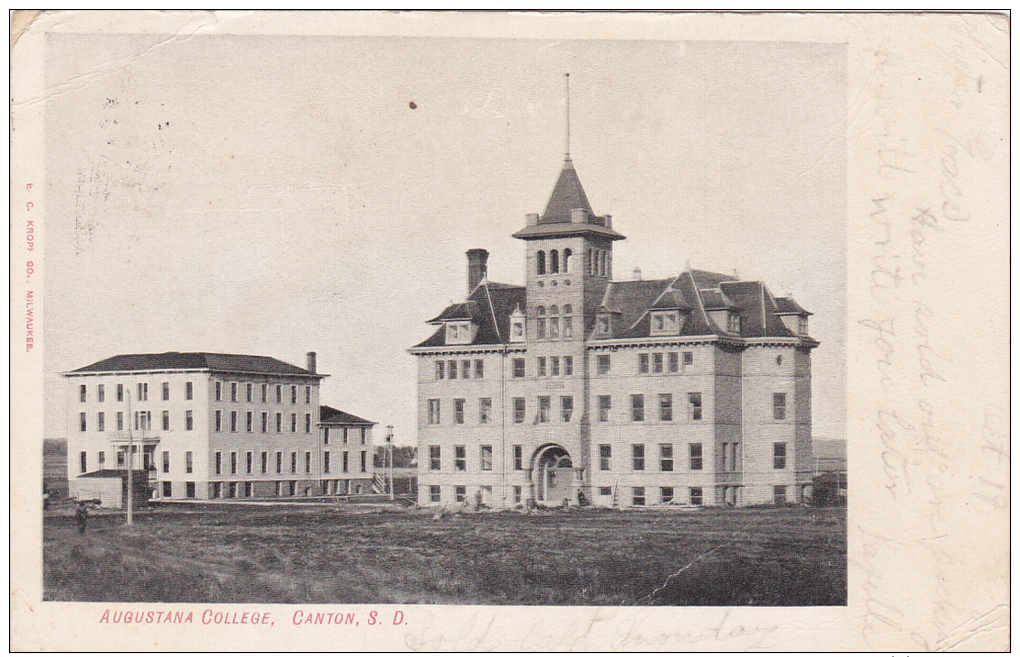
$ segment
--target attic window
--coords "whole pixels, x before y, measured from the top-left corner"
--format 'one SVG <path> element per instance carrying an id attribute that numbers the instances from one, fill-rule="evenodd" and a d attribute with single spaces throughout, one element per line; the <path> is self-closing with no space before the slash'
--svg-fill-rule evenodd
<path id="1" fill-rule="evenodd" d="M 740 333 L 740 316 L 734 312 L 729 312 L 727 320 L 727 331 L 733 333 Z"/>
<path id="2" fill-rule="evenodd" d="M 798 333 L 801 335 L 808 335 L 808 320 L 806 316 L 801 316 L 798 320 Z"/>
<path id="3" fill-rule="evenodd" d="M 611 323 L 609 315 L 600 315 L 597 320 L 597 337 L 610 337 L 611 331 Z"/>
<path id="4" fill-rule="evenodd" d="M 651 316 L 651 335 L 676 335 L 679 331 L 679 315 L 678 311 L 667 311 L 665 312 L 654 312 Z"/>
<path id="5" fill-rule="evenodd" d="M 471 322 L 467 321 L 459 321 L 455 322 L 448 322 L 446 325 L 447 333 L 446 340 L 447 344 L 470 344 L 473 338 Z"/>

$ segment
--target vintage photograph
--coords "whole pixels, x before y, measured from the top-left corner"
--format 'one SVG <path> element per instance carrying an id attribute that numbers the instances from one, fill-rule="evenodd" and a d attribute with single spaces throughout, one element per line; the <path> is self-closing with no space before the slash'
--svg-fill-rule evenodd
<path id="1" fill-rule="evenodd" d="M 688 16 L 189 12 L 75 12 L 66 22 L 44 14 L 18 47 L 36 54 L 13 88 L 12 190 L 12 349 L 23 385 L 14 452 L 34 490 L 17 538 L 37 564 L 17 578 L 30 613 L 68 619 L 92 639 L 118 637 L 109 649 L 185 647 L 183 630 L 222 646 L 241 630 L 278 649 L 306 635 L 318 647 L 347 636 L 351 649 L 787 649 L 823 646 L 835 623 L 849 627 L 838 646 L 962 648 L 986 625 L 998 633 L 1005 611 L 974 591 L 951 603 L 950 591 L 984 576 L 957 572 L 964 539 L 953 523 L 1001 516 L 1008 493 L 1008 416 L 997 393 L 960 398 L 984 355 L 962 370 L 948 345 L 962 327 L 946 319 L 944 291 L 958 288 L 975 308 L 987 305 L 957 261 L 996 231 L 969 191 L 999 180 L 976 175 L 1002 161 L 1000 88 L 993 49 L 944 48 L 965 64 L 935 61 L 931 82 L 879 18 L 818 19 L 818 30 L 795 18 Z M 932 581 L 932 608 L 905 610 L 892 578 L 913 563 Z M 952 455 L 983 475 L 980 492 L 960 489 Z M 948 19 L 932 27 L 944 43 L 959 43 L 964 29 Z M 963 22 L 992 43 L 997 23 Z M 986 276 L 1008 259 L 989 252 Z"/>
<path id="2" fill-rule="evenodd" d="M 846 48 L 833 43 L 460 40 L 53 34 L 47 39 L 46 86 L 65 90 L 46 102 L 47 230 L 45 599 L 87 601 L 615 605 L 842 605 L 846 600 L 844 381 Z"/>

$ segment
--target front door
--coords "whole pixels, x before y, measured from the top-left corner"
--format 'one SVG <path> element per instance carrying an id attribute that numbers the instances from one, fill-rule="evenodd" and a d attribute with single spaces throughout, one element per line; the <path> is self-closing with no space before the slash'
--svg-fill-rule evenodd
<path id="1" fill-rule="evenodd" d="M 541 455 L 539 463 L 539 485 L 538 498 L 548 506 L 560 506 L 565 499 L 573 502 L 573 468 L 569 453 L 557 446 L 549 449 Z"/>

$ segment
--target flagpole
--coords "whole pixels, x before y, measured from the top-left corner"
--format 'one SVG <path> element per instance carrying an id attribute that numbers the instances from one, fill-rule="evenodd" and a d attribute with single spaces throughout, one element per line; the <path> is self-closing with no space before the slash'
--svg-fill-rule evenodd
<path id="1" fill-rule="evenodd" d="M 126 389 L 128 412 L 128 429 L 129 437 L 127 454 L 128 470 L 127 495 L 127 510 L 126 525 L 131 526 L 133 523 L 133 456 L 132 452 L 133 446 L 132 417 L 131 412 L 130 393 L 130 389 Z"/>
<path id="2" fill-rule="evenodd" d="M 395 494 L 393 486 L 393 447 L 392 443 L 393 435 L 393 425 L 387 425 L 387 433 L 386 437 L 387 445 L 387 451 L 389 458 L 388 469 L 389 485 L 388 484 L 390 500 L 395 500 Z"/>

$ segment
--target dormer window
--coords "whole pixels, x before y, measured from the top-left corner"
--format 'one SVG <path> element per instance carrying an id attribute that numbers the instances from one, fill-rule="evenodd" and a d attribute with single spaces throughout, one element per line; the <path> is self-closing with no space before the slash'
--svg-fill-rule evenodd
<path id="1" fill-rule="evenodd" d="M 523 342 L 525 339 L 525 317 L 518 307 L 510 316 L 510 342 Z"/>
<path id="2" fill-rule="evenodd" d="M 805 315 L 798 318 L 798 331 L 799 335 L 806 336 L 808 335 L 808 319 Z"/>
<path id="3" fill-rule="evenodd" d="M 679 310 L 671 310 L 669 311 L 660 311 L 651 313 L 651 326 L 650 333 L 653 335 L 675 335 L 679 333 L 680 325 Z"/>
<path id="4" fill-rule="evenodd" d="M 602 314 L 597 317 L 596 326 L 596 337 L 603 338 L 607 338 L 611 337 L 611 317 L 607 314 Z"/>
<path id="5" fill-rule="evenodd" d="M 735 312 L 729 312 L 727 319 L 727 331 L 731 333 L 740 333 L 740 316 Z"/>
<path id="6" fill-rule="evenodd" d="M 447 331 L 446 340 L 447 344 L 470 344 L 473 340 L 473 327 L 471 321 L 456 321 L 452 322 L 447 322 L 446 327 Z"/>

